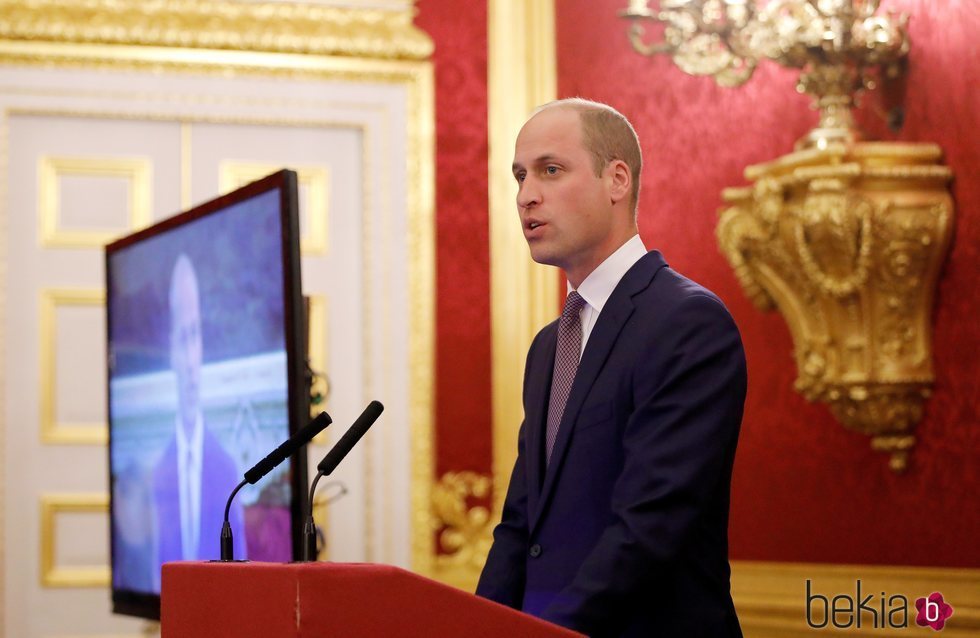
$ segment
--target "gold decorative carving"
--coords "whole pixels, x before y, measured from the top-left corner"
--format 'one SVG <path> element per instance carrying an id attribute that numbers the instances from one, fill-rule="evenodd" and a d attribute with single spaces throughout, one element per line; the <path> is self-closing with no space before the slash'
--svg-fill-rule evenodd
<path id="1" fill-rule="evenodd" d="M 768 59 L 801 72 L 797 89 L 812 96 L 821 116 L 817 127 L 798 142 L 797 148 L 823 148 L 831 142 L 852 142 L 861 138 L 851 114 L 855 94 L 862 89 L 874 89 L 878 68 L 893 76 L 898 74 L 909 47 L 906 15 L 878 14 L 879 0 L 769 0 L 762 2 L 739 0 L 630 0 L 628 8 L 619 14 L 631 20 L 628 36 L 634 49 L 643 55 L 666 54 L 687 74 L 712 76 L 720 86 L 739 86 L 748 80 L 761 60 Z M 663 41 L 648 42 L 645 29 L 648 21 L 663 24 Z"/>
<path id="2" fill-rule="evenodd" d="M 95 157 L 63 157 L 41 156 L 38 163 L 39 179 L 38 201 L 41 245 L 48 247 L 92 247 L 99 248 L 119 235 L 134 231 L 149 225 L 151 218 L 151 161 L 147 158 Z M 59 178 L 65 176 L 82 176 L 96 179 L 105 178 L 124 179 L 128 181 L 128 227 L 111 230 L 91 230 L 65 229 L 60 226 L 60 189 Z"/>
<path id="3" fill-rule="evenodd" d="M 108 565 L 96 566 L 64 567 L 56 564 L 55 555 L 57 545 L 56 522 L 56 515 L 63 513 L 92 513 L 107 516 L 109 503 L 108 495 L 103 493 L 58 493 L 56 494 L 42 494 L 40 504 L 40 559 L 41 567 L 40 572 L 41 586 L 46 587 L 107 587 L 110 581 L 110 569 Z"/>
<path id="4" fill-rule="evenodd" d="M 786 319 L 794 340 L 798 375 L 795 386 L 808 400 L 827 403 L 835 417 L 848 427 L 872 437 L 872 448 L 889 454 L 892 470 L 904 471 L 915 440 L 912 430 L 919 421 L 932 384 L 931 317 L 935 285 L 952 236 L 953 201 L 946 187 L 953 174 L 944 166 L 928 163 L 938 159 L 933 145 L 856 144 L 850 146 L 834 145 L 824 150 L 795 152 L 766 164 L 747 168 L 745 176 L 755 181 L 751 188 L 728 189 L 722 196 L 731 206 L 722 211 L 717 231 L 718 241 L 748 296 L 762 311 L 777 306 Z"/>
<path id="5" fill-rule="evenodd" d="M 40 297 L 39 320 L 40 422 L 40 435 L 42 442 L 53 444 L 75 444 L 106 445 L 108 438 L 108 429 L 105 423 L 81 423 L 71 424 L 59 423 L 57 419 L 56 399 L 57 395 L 56 380 L 57 364 L 56 347 L 57 307 L 62 306 L 92 306 L 99 307 L 105 305 L 105 295 L 102 290 L 88 289 L 42 289 Z"/>
<path id="6" fill-rule="evenodd" d="M 474 498 L 490 502 L 492 481 L 488 476 L 469 471 L 445 473 L 433 488 L 432 499 L 436 529 L 443 528 L 439 536 L 440 547 L 447 553 L 437 556 L 437 569 L 455 585 L 465 588 L 472 588 L 484 564 L 492 541 L 491 536 L 490 509 L 486 506 L 473 503 Z"/>
<path id="7" fill-rule="evenodd" d="M 229 50 L 238 50 L 414 60 L 424 60 L 432 54 L 432 40 L 413 24 L 414 11 L 409 7 L 394 10 L 324 6 L 305 2 L 244 2 L 229 0 L 86 0 L 68 3 L 57 0 L 0 0 L 0 39 L 16 41 Z"/>

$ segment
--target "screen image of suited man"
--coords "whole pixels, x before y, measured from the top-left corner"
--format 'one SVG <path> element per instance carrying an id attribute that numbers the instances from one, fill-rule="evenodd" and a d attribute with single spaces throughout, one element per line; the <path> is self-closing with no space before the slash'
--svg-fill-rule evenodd
<path id="1" fill-rule="evenodd" d="M 532 115 L 518 134 L 513 164 L 519 218 L 533 261 L 561 268 L 568 280 L 569 295 L 563 316 L 537 333 L 528 352 L 523 389 L 524 420 L 518 436 L 518 455 L 476 594 L 591 636 L 709 638 L 742 636 L 731 596 L 727 533 L 731 479 L 747 384 L 745 360 L 739 331 L 719 297 L 670 268 L 661 252 L 647 250 L 639 235 L 636 218 L 642 160 L 638 137 L 626 117 L 607 105 L 575 98 L 547 104 Z"/>
<path id="2" fill-rule="evenodd" d="M 176 259 L 172 272 L 169 293 L 169 338 L 170 362 L 177 386 L 177 407 L 174 432 L 153 472 L 153 488 L 157 525 L 157 562 L 159 566 L 169 561 L 218 559 L 220 555 L 219 540 L 226 500 L 240 480 L 237 464 L 209 429 L 202 413 L 201 398 L 201 373 L 203 353 L 201 302 L 197 276 L 190 258 L 181 253 Z M 233 503 L 229 515 L 233 533 L 236 557 L 246 557 L 245 536 L 241 505 Z"/>

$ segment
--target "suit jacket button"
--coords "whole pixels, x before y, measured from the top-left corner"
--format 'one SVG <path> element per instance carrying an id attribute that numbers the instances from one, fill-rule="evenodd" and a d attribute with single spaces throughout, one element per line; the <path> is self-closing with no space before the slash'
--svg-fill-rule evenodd
<path id="1" fill-rule="evenodd" d="M 529 554 L 532 558 L 536 558 L 540 556 L 542 552 L 542 547 L 538 544 L 533 544 L 529 549 Z"/>

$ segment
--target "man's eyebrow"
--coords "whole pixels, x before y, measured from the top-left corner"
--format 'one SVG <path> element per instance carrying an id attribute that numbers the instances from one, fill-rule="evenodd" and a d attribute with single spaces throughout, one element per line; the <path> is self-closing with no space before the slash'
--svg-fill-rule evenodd
<path id="1" fill-rule="evenodd" d="M 538 165 L 555 161 L 559 158 L 552 154 L 545 154 L 540 156 L 539 156 L 532 161 L 532 164 L 536 164 Z M 512 172 L 516 172 L 524 168 L 523 164 L 515 161 L 512 165 Z"/>

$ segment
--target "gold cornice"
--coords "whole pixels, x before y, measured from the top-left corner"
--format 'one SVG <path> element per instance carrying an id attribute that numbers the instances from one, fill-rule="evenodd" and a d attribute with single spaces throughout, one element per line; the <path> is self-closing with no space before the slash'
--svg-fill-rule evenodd
<path id="1" fill-rule="evenodd" d="M 29 65 L 160 72 L 181 71 L 219 75 L 223 77 L 252 74 L 283 76 L 300 79 L 311 77 L 346 81 L 413 82 L 418 76 L 429 72 L 428 67 L 431 63 L 423 61 L 310 55 L 285 53 L 135 46 L 40 42 L 20 42 L 0 39 L 0 63 Z"/>
<path id="2" fill-rule="evenodd" d="M 423 60 L 432 55 L 432 40 L 413 24 L 414 11 L 409 8 L 398 10 L 335 7 L 304 3 L 268 2 L 239 2 L 228 0 L 85 0 L 69 3 L 58 0 L 0 0 L 0 39 L 9 41 L 111 45 L 130 45 L 175 48 L 274 52 L 392 59 Z"/>

